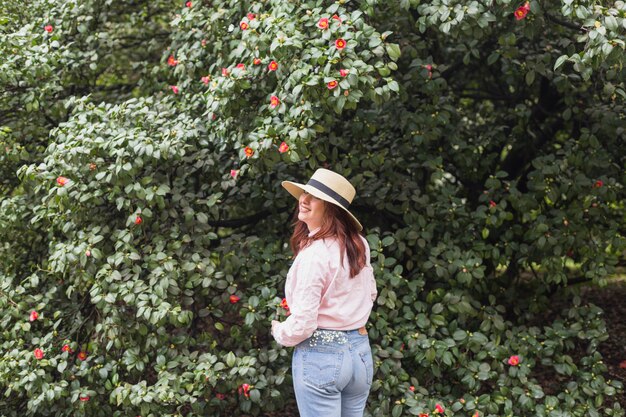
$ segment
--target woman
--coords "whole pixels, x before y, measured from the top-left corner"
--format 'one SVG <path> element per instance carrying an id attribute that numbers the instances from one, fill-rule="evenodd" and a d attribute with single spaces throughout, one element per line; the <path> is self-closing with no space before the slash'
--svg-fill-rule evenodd
<path id="1" fill-rule="evenodd" d="M 295 228 L 290 241 L 295 258 L 287 276 L 286 297 L 291 315 L 283 322 L 272 321 L 272 333 L 277 342 L 284 346 L 296 346 L 292 360 L 292 375 L 300 417 L 362 417 L 373 376 L 373 362 L 367 332 L 365 327 L 377 293 L 370 258 L 369 246 L 360 233 L 362 226 L 347 209 L 355 196 L 355 189 L 343 176 L 325 169 L 318 169 L 306 185 L 287 181 L 282 182 L 282 186 L 298 200 Z"/>

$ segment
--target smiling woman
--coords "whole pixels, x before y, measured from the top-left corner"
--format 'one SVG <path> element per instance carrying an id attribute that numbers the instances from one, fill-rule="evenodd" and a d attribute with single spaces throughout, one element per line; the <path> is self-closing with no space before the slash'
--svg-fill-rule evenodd
<path id="1" fill-rule="evenodd" d="M 285 346 L 297 346 L 293 353 L 292 370 L 296 398 L 301 416 L 362 416 L 373 378 L 373 362 L 367 332 L 365 328 L 377 291 L 369 256 L 369 245 L 359 233 L 363 228 L 347 208 L 356 194 L 354 188 L 344 177 L 329 170 L 318 169 L 306 185 L 285 181 L 283 185 L 298 201 L 294 231 L 290 242 L 296 257 L 287 277 L 285 297 L 291 313 L 285 322 L 272 321 L 272 332 L 277 342 Z"/>

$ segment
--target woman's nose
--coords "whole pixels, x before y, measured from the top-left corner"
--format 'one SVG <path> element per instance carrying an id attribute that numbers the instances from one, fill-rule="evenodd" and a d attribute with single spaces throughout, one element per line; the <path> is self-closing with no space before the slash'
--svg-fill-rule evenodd
<path id="1" fill-rule="evenodd" d="M 306 193 L 302 193 L 300 197 L 300 201 L 303 202 L 307 203 L 309 202 L 311 197 L 310 194 Z"/>

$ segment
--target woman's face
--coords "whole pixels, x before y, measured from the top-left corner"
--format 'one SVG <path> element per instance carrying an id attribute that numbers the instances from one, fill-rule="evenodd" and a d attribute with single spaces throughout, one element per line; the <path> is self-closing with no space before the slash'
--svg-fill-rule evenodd
<path id="1" fill-rule="evenodd" d="M 299 198 L 299 206 L 298 219 L 306 223 L 309 231 L 311 231 L 317 228 L 321 227 L 325 211 L 325 202 L 322 200 L 304 191 Z"/>

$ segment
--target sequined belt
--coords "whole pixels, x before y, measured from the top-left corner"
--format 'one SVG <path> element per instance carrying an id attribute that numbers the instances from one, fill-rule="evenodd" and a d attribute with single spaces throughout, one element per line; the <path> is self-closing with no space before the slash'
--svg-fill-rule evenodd
<path id="1" fill-rule="evenodd" d="M 351 332 L 355 330 L 340 330 L 317 329 L 312 335 L 310 339 L 310 345 L 314 346 L 320 343 L 326 344 L 333 342 L 339 344 L 344 344 L 348 342 L 348 338 L 346 335 L 347 332 Z M 367 331 L 364 326 L 356 330 L 361 335 L 366 335 Z"/>

